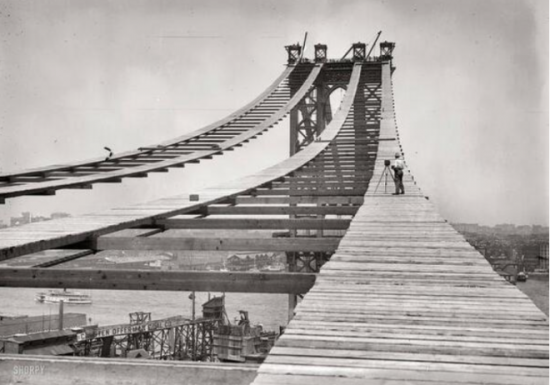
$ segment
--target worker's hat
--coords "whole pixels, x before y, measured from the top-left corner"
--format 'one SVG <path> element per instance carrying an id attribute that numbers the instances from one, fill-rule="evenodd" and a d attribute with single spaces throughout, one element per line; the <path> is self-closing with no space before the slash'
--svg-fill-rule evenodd
<path id="1" fill-rule="evenodd" d="M 398 158 L 402 155 L 398 152 L 395 153 L 395 158 Z"/>

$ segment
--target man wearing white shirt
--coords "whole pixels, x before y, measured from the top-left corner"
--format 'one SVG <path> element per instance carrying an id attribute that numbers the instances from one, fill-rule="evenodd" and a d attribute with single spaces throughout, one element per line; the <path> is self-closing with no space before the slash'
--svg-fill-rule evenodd
<path id="1" fill-rule="evenodd" d="M 399 157 L 401 156 L 399 152 L 395 153 L 395 158 L 394 163 L 391 167 L 394 172 L 394 179 L 395 183 L 396 191 L 393 195 L 405 194 L 403 182 L 403 171 L 405 167 L 405 162 Z"/>

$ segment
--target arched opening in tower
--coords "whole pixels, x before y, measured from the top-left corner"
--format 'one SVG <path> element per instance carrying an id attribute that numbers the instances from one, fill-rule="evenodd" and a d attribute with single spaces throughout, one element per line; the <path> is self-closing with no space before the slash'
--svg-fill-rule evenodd
<path id="1" fill-rule="evenodd" d="M 330 91 L 329 98 L 326 108 L 325 114 L 327 123 L 329 123 L 336 112 L 340 106 L 346 93 L 346 89 L 342 87 L 336 87 Z"/>

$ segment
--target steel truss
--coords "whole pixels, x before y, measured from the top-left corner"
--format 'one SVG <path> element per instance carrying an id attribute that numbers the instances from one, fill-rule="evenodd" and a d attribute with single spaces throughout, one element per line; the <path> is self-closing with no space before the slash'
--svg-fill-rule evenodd
<path id="1" fill-rule="evenodd" d="M 361 181 L 358 170 L 365 167 L 368 176 L 372 171 L 373 159 L 368 156 L 369 143 L 373 143 L 380 130 L 381 102 L 381 73 L 377 66 L 367 67 L 362 71 L 353 106 L 344 125 L 347 131 L 340 139 L 326 150 L 324 157 L 312 162 L 313 174 L 307 175 L 296 173 L 294 178 L 289 181 L 289 196 L 301 194 L 305 191 L 333 191 L 335 195 L 343 193 L 350 178 L 348 165 L 353 165 L 351 180 L 356 183 Z M 290 151 L 291 155 L 299 151 L 315 141 L 332 119 L 332 110 L 339 106 L 331 106 L 330 96 L 336 89 L 347 89 L 352 63 L 325 63 L 322 71 L 315 84 L 290 113 Z M 319 272 L 323 264 L 330 259 L 331 253 L 323 252 L 302 251 L 286 253 L 289 272 Z M 295 230 L 289 230 L 289 236 L 294 238 L 315 236 L 319 238 L 342 235 L 319 230 L 305 234 Z M 362 60 L 365 56 L 365 45 L 356 43 L 353 47 L 353 60 Z M 292 318 L 294 308 L 298 301 L 298 296 L 291 294 L 289 298 L 289 318 Z M 316 47 L 316 61 L 323 61 L 324 54 L 321 46 Z M 327 184 L 325 178 L 329 169 L 337 183 Z M 325 215 L 317 215 L 316 219 L 326 219 Z M 300 215 L 290 215 L 290 219 L 296 219 Z M 316 206 L 327 206 L 323 202 Z"/>
<path id="2" fill-rule="evenodd" d="M 186 324 L 157 330 L 123 335 L 89 339 L 76 344 L 77 356 L 128 357 L 130 352 L 142 349 L 147 352 L 150 358 L 160 360 L 179 360 L 208 361 L 212 359 L 213 336 L 215 331 L 223 321 L 219 319 L 198 319 L 194 321 L 190 320 Z"/>
<path id="3" fill-rule="evenodd" d="M 288 267 L 289 271 L 294 272 L 309 272 L 318 273 L 323 265 L 329 260 L 333 253 L 325 252 L 310 252 L 305 251 L 301 252 L 287 252 L 286 254 L 288 263 Z"/>

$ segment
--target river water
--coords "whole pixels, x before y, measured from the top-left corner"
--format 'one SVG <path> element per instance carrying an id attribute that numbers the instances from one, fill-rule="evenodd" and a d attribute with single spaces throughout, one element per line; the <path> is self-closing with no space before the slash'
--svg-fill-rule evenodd
<path id="1" fill-rule="evenodd" d="M 138 311 L 151 312 L 152 319 L 159 319 L 177 315 L 191 318 L 192 310 L 192 302 L 189 298 L 191 293 L 185 292 L 102 290 L 78 290 L 92 296 L 93 303 L 89 305 L 64 305 L 64 313 L 84 313 L 88 318 L 88 324 L 97 324 L 101 326 L 125 323 L 129 323 L 129 313 Z M 238 310 L 245 310 L 249 312 L 249 317 L 253 324 L 262 324 L 266 330 L 278 331 L 279 326 L 286 326 L 288 317 L 288 295 L 275 294 L 226 293 L 226 311 L 231 321 L 239 317 Z M 47 317 L 51 314 L 57 314 L 59 310 L 58 304 L 43 304 L 35 301 L 35 294 L 48 289 L 20 288 L 0 288 L 0 314 L 38 316 L 43 316 Z M 208 300 L 208 293 L 196 292 L 196 313 L 198 318 L 202 313 L 201 304 Z M 215 296 L 222 293 L 210 293 Z"/>

